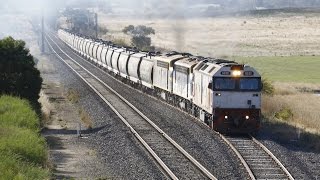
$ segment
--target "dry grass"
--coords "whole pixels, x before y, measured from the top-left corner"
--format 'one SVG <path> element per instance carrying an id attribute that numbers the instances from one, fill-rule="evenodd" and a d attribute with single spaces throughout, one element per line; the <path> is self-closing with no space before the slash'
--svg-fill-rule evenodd
<path id="1" fill-rule="evenodd" d="M 91 129 L 93 127 L 93 123 L 89 115 L 84 109 L 81 108 L 80 107 L 78 112 L 80 116 L 81 122 L 83 122 L 85 125 L 87 129 Z M 76 90 L 72 89 L 68 89 L 67 93 L 67 97 L 69 101 L 73 103 L 77 103 L 79 101 L 80 97 L 79 93 Z"/>
<path id="2" fill-rule="evenodd" d="M 275 119 L 275 114 L 285 108 L 289 109 L 293 112 L 293 117 L 284 121 L 289 124 L 293 126 L 301 128 L 309 132 L 320 134 L 320 125 L 319 121 L 320 117 L 320 97 L 310 93 L 299 92 L 299 85 L 285 84 L 281 87 L 278 83 L 277 88 L 276 94 L 273 96 L 263 96 L 262 108 L 262 113 L 269 119 Z M 311 88 L 315 85 L 310 85 Z"/>
<path id="3" fill-rule="evenodd" d="M 109 32 L 106 34 L 119 38 L 125 39 L 129 38 L 120 31 L 127 25 L 145 25 L 154 28 L 156 33 L 152 38 L 152 42 L 154 46 L 172 50 L 185 51 L 193 54 L 207 56 L 256 56 L 305 55 L 320 55 L 320 50 L 317 45 L 320 40 L 320 17 L 311 13 L 302 14 L 284 15 L 280 13 L 279 14 L 261 17 L 250 16 L 232 17 L 203 18 L 185 19 L 139 19 L 114 17 L 110 17 L 103 14 L 99 14 L 100 26 L 108 27 Z"/>
<path id="4" fill-rule="evenodd" d="M 92 129 L 93 125 L 93 123 L 89 115 L 84 109 L 80 109 L 79 112 L 81 120 L 86 126 L 87 129 Z"/>
<path id="5" fill-rule="evenodd" d="M 67 94 L 67 98 L 70 102 L 75 103 L 77 103 L 78 102 L 80 97 L 79 98 L 79 94 L 76 90 L 72 89 L 68 89 Z"/>
<path id="6" fill-rule="evenodd" d="M 262 112 L 265 118 L 264 119 L 263 128 L 272 134 L 273 139 L 281 143 L 294 145 L 296 147 L 301 147 L 305 149 L 309 149 L 314 152 L 320 152 L 320 125 L 319 121 L 320 117 L 320 96 L 310 93 L 311 90 L 319 89 L 319 85 L 314 84 L 282 83 L 275 83 L 276 90 L 275 95 L 271 96 L 264 95 L 262 99 Z"/>
<path id="7" fill-rule="evenodd" d="M 99 16 L 99 22 L 101 27 L 107 27 L 109 31 L 103 38 L 110 40 L 121 39 L 121 41 L 130 42 L 130 37 L 122 32 L 123 27 L 130 25 L 144 25 L 152 27 L 155 31 L 155 35 L 151 36 L 153 45 L 165 49 L 188 52 L 197 55 L 216 57 L 263 56 L 295 56 L 298 62 L 300 56 L 307 56 L 320 55 L 320 50 L 318 46 L 320 39 L 320 16 L 310 13 L 285 15 L 281 13 L 268 16 L 251 16 L 229 17 L 204 18 L 184 19 L 139 19 L 110 16 L 100 13 Z M 313 84 L 303 84 L 309 82 L 305 79 L 312 78 L 307 75 L 309 77 L 299 76 L 303 80 L 293 82 L 301 82 L 300 84 L 294 83 L 275 83 L 276 89 L 276 93 L 273 97 L 263 96 L 263 114 L 273 120 L 276 112 L 284 108 L 289 108 L 293 113 L 293 118 L 288 119 L 285 123 L 303 128 L 310 132 L 320 133 L 320 123 L 318 123 L 320 116 L 320 97 L 300 91 L 320 90 L 320 86 L 317 80 L 317 76 L 313 77 Z M 282 82 L 292 82 L 292 79 L 298 78 L 295 65 L 292 74 L 285 76 L 281 75 L 280 77 L 290 79 Z M 309 61 L 308 67 L 314 67 L 310 61 Z M 286 67 L 285 63 L 278 67 Z M 298 68 L 303 69 L 299 64 Z M 315 72 L 313 69 L 309 72 Z"/>

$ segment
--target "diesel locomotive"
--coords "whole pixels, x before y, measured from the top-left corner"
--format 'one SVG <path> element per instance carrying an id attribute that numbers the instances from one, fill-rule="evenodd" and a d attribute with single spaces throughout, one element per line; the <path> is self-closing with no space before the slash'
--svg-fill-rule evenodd
<path id="1" fill-rule="evenodd" d="M 58 33 L 59 38 L 63 41 L 75 51 L 90 61 L 111 73 L 123 81 L 152 94 L 185 111 L 196 117 L 216 131 L 224 133 L 250 133 L 258 131 L 260 126 L 261 108 L 261 92 L 262 86 L 260 74 L 254 68 L 244 64 L 239 64 L 233 61 L 221 59 L 200 57 L 185 53 L 172 52 L 168 53 L 158 53 L 144 52 L 128 48 L 120 47 L 109 42 L 101 41 L 83 37 L 60 29 Z"/>

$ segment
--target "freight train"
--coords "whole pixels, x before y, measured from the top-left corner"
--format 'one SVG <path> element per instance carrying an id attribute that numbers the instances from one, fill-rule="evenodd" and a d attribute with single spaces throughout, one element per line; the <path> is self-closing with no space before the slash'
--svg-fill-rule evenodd
<path id="1" fill-rule="evenodd" d="M 260 74 L 253 68 L 247 65 L 237 63 L 229 60 L 192 56 L 191 54 L 174 52 L 166 53 L 158 53 L 144 52 L 129 48 L 120 47 L 109 42 L 87 38 L 59 29 L 58 34 L 59 38 L 63 41 L 75 51 L 90 61 L 111 73 L 122 80 L 136 87 L 152 94 L 178 107 L 196 117 L 213 129 L 222 133 L 253 133 L 257 132 L 260 126 L 261 108 L 261 92 L 262 86 Z"/>

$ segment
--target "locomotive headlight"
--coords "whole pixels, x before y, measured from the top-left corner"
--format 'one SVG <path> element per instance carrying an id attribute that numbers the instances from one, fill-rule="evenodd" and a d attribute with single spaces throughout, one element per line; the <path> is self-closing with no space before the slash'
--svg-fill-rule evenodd
<path id="1" fill-rule="evenodd" d="M 249 118 L 249 116 L 245 116 L 246 120 L 250 119 Z"/>
<path id="2" fill-rule="evenodd" d="M 225 119 L 228 119 L 228 116 L 225 116 Z"/>
<path id="3" fill-rule="evenodd" d="M 234 70 L 232 73 L 233 76 L 240 76 L 241 75 L 241 71 L 238 70 Z"/>

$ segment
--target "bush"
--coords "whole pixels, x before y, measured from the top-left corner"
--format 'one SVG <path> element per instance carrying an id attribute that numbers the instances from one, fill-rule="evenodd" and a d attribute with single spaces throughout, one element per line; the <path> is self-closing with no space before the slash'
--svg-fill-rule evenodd
<path id="1" fill-rule="evenodd" d="M 278 119 L 283 120 L 289 120 L 289 118 L 293 118 L 293 114 L 292 110 L 286 107 L 284 108 L 283 108 L 278 112 L 275 113 L 275 117 Z"/>
<path id="2" fill-rule="evenodd" d="M 8 37 L 1 40 L 0 41 L 0 94 L 8 94 L 18 96 L 29 99 L 33 103 L 37 103 L 42 82 L 42 78 L 40 77 L 40 73 L 35 67 L 35 63 L 33 58 L 30 54 L 28 49 L 25 48 L 25 42 L 20 40 L 15 40 L 11 37 Z"/>
<path id="3" fill-rule="evenodd" d="M 273 85 L 268 79 L 264 78 L 262 78 L 262 83 L 263 87 L 262 89 L 262 93 L 268 95 L 273 95 L 275 91 L 275 89 Z"/>
<path id="4" fill-rule="evenodd" d="M 139 49 L 147 51 L 149 51 L 153 50 L 151 46 L 151 39 L 150 37 L 140 36 L 133 36 L 131 42 L 132 40 L 132 45 L 138 48 Z"/>
<path id="5" fill-rule="evenodd" d="M 149 51 L 153 51 L 155 47 L 151 47 L 151 38 L 146 36 L 151 34 L 155 34 L 155 30 L 151 27 L 146 27 L 148 26 L 140 25 L 135 27 L 132 25 L 130 25 L 126 27 L 121 31 L 124 33 L 132 36 L 131 40 L 132 46 L 134 46 L 141 50 Z"/>
<path id="6" fill-rule="evenodd" d="M 126 26 L 122 31 L 123 33 L 128 34 L 128 33 L 133 31 L 134 30 L 134 26 L 132 25 L 128 25 L 130 26 Z"/>
<path id="7" fill-rule="evenodd" d="M 133 36 L 147 36 L 151 34 L 155 34 L 155 30 L 151 27 L 143 26 L 145 25 L 139 25 L 135 27 L 132 25 L 128 25 L 130 26 L 126 26 L 122 31 L 123 33 L 132 35 Z"/>

